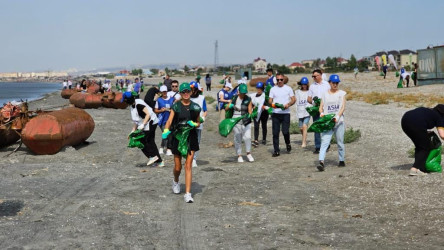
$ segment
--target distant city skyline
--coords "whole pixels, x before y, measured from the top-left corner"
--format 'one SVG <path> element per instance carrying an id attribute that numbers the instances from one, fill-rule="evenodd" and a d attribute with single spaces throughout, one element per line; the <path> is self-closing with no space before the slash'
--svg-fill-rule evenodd
<path id="1" fill-rule="evenodd" d="M 141 0 L 119 1 L 80 0 L 76 1 L 43 0 L 39 1 L 2 1 L 0 12 L 0 28 L 4 35 L 0 41 L 1 55 L 0 72 L 58 71 L 71 69 L 86 70 L 139 65 L 169 64 L 214 65 L 214 42 L 218 40 L 218 63 L 223 64 L 249 64 L 258 56 L 273 64 L 288 64 L 304 60 L 340 56 L 348 59 L 352 53 L 358 59 L 381 51 L 410 49 L 415 50 L 444 44 L 444 36 L 440 21 L 444 2 L 427 0 L 421 1 L 352 1 L 342 0 L 334 1 L 320 0 L 315 2 L 291 0 L 266 1 L 262 0 L 188 1 L 145 1 Z"/>

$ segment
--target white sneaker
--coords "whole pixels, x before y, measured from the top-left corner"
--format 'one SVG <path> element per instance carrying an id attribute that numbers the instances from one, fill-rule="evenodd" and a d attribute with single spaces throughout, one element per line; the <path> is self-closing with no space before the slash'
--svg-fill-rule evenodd
<path id="1" fill-rule="evenodd" d="M 158 160 L 158 157 L 156 156 L 149 158 L 149 160 L 147 164 L 147 166 L 151 165 L 152 164 Z"/>
<path id="2" fill-rule="evenodd" d="M 248 161 L 250 162 L 254 162 L 254 159 L 251 154 L 247 154 Z"/>
<path id="3" fill-rule="evenodd" d="M 162 162 L 158 163 L 157 166 L 158 167 L 164 167 L 165 165 L 163 160 Z"/>
<path id="4" fill-rule="evenodd" d="M 194 167 L 198 167 L 196 160 L 193 159 L 192 164 L 193 169 Z"/>
<path id="5" fill-rule="evenodd" d="M 191 193 L 186 193 L 184 196 L 184 201 L 187 203 L 193 203 L 194 201 L 192 197 Z"/>
<path id="6" fill-rule="evenodd" d="M 242 156 L 239 156 L 238 158 L 238 162 L 241 163 L 245 162 L 244 161 Z"/>
<path id="7" fill-rule="evenodd" d="M 181 190 L 180 191 L 181 187 L 180 189 L 180 183 L 178 182 L 176 183 L 173 179 L 173 186 L 172 184 L 173 193 L 178 194 L 180 194 Z"/>
<path id="8" fill-rule="evenodd" d="M 159 154 L 164 154 L 164 149 L 162 148 L 159 149 Z"/>
<path id="9" fill-rule="evenodd" d="M 171 150 L 169 149 L 167 149 L 166 154 L 166 156 L 172 156 L 173 155 Z"/>

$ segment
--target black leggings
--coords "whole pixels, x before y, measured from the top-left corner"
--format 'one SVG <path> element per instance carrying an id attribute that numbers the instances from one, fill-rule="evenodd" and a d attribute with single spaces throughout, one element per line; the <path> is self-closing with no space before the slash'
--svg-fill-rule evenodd
<path id="1" fill-rule="evenodd" d="M 155 162 L 161 162 L 162 160 L 159 153 L 157 146 L 155 142 L 155 133 L 157 126 L 157 124 L 153 124 L 151 120 L 149 123 L 149 131 L 144 131 L 145 136 L 144 139 L 144 147 L 142 150 L 146 157 L 150 158 L 151 157 L 157 156 L 158 158 L 159 159 Z"/>
<path id="2" fill-rule="evenodd" d="M 211 84 L 206 84 L 207 90 L 207 91 L 211 91 Z"/>
<path id="3" fill-rule="evenodd" d="M 259 119 L 259 121 L 256 121 L 256 119 L 254 119 L 254 140 L 257 141 L 259 136 L 259 130 L 260 124 L 262 127 L 262 139 L 265 140 L 266 140 L 267 134 L 267 123 L 269 116 L 269 115 L 267 112 L 267 110 L 263 110 Z"/>
<path id="4" fill-rule="evenodd" d="M 423 172 L 427 172 L 425 166 L 426 161 L 429 154 L 431 150 L 430 145 L 430 139 L 427 130 L 415 127 L 409 124 L 404 118 L 401 121 L 401 125 L 403 130 L 408 137 L 412 140 L 415 146 L 415 161 L 413 167 L 418 169 Z"/>

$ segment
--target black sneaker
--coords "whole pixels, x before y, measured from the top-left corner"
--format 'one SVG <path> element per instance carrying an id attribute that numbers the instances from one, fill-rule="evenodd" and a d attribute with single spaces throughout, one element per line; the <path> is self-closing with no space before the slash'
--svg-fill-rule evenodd
<path id="1" fill-rule="evenodd" d="M 255 148 L 256 147 L 259 145 L 258 141 L 253 141 L 252 144 Z"/>
<path id="2" fill-rule="evenodd" d="M 276 157 L 280 156 L 280 153 L 278 152 L 274 152 L 272 155 L 272 157 Z"/>
<path id="3" fill-rule="evenodd" d="M 345 162 L 343 161 L 339 161 L 338 167 L 345 167 Z"/>
<path id="4" fill-rule="evenodd" d="M 266 140 L 262 140 L 262 144 L 265 145 L 266 145 Z"/>
<path id="5" fill-rule="evenodd" d="M 316 148 L 314 152 L 313 150 L 313 154 L 319 154 L 320 150 L 320 148 Z"/>
<path id="6" fill-rule="evenodd" d="M 291 149 L 291 145 L 289 144 L 287 144 L 286 147 L 288 153 L 290 153 L 292 148 Z"/>
<path id="7" fill-rule="evenodd" d="M 320 161 L 318 165 L 317 164 L 317 169 L 322 172 L 323 170 L 324 172 L 325 168 L 324 163 Z"/>

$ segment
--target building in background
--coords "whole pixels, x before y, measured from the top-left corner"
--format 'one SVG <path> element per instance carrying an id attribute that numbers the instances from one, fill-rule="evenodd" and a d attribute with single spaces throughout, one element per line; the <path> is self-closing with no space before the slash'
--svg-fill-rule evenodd
<path id="1" fill-rule="evenodd" d="M 255 59 L 254 58 L 253 66 L 255 71 L 258 72 L 263 73 L 265 72 L 267 68 L 267 64 L 266 60 L 259 57 Z"/>

